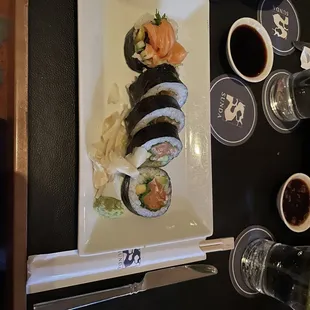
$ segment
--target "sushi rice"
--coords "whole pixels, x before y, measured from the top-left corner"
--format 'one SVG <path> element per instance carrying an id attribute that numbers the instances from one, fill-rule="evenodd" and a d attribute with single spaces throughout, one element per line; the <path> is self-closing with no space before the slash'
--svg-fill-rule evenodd
<path id="1" fill-rule="evenodd" d="M 181 108 L 184 105 L 187 99 L 188 95 L 188 90 L 185 84 L 183 84 L 176 69 L 171 65 L 167 64 L 163 64 L 157 67 L 149 69 L 141 74 L 128 88 L 128 92 L 130 96 L 131 103 L 133 106 L 145 98 L 156 95 L 168 95 L 174 98 L 178 103 Z"/>
<path id="2" fill-rule="evenodd" d="M 172 123 L 173 125 L 177 125 L 179 131 L 181 131 L 184 127 L 185 123 L 185 119 L 184 114 L 181 110 L 179 110 L 172 108 L 166 108 L 164 109 L 156 110 L 151 113 L 147 115 L 141 120 L 140 120 L 134 128 L 131 133 L 131 135 L 135 135 L 137 132 L 146 127 L 151 123 L 162 117 L 166 118 L 165 122 Z"/>
<path id="3" fill-rule="evenodd" d="M 178 103 L 173 97 L 166 95 L 158 95 L 156 96 L 151 96 L 142 100 L 136 104 L 132 110 L 128 115 L 125 120 L 127 129 L 129 134 L 133 136 L 139 131 L 144 128 L 150 125 L 160 123 L 169 123 L 177 127 L 179 132 L 182 130 L 185 124 L 185 116 Z"/>
<path id="4" fill-rule="evenodd" d="M 143 95 L 141 99 L 160 94 L 164 94 L 169 95 L 176 99 L 180 106 L 181 107 L 184 105 L 188 97 L 188 91 L 187 87 L 183 84 L 182 83 L 170 82 L 165 82 L 155 86 L 150 89 Z"/>
<path id="5" fill-rule="evenodd" d="M 182 150 L 183 146 L 181 141 L 179 137 L 177 127 L 174 126 L 168 123 L 159 123 L 152 125 L 148 126 L 139 131 L 133 138 L 129 144 L 127 151 L 128 154 L 132 152 L 136 147 L 141 147 L 145 149 L 149 154 L 148 158 L 142 166 L 143 167 L 162 167 L 166 166 L 169 162 L 178 156 Z"/>
<path id="6" fill-rule="evenodd" d="M 164 214 L 168 209 L 170 205 L 172 192 L 171 181 L 168 175 L 164 170 L 157 168 L 151 168 L 148 167 L 144 168 L 140 168 L 139 171 L 140 173 L 138 178 L 134 179 L 129 177 L 125 177 L 122 187 L 122 199 L 124 204 L 128 209 L 130 211 L 140 216 L 150 218 L 154 217 L 158 217 Z M 144 206 L 136 192 L 137 185 L 144 185 L 148 183 L 148 181 L 159 177 L 166 178 L 167 182 L 165 186 L 165 192 L 167 196 L 165 203 L 159 210 L 151 210 Z"/>
<path id="7" fill-rule="evenodd" d="M 143 167 L 163 167 L 167 165 L 171 160 L 177 157 L 180 153 L 182 149 L 182 145 L 181 141 L 173 137 L 159 137 L 161 138 L 152 139 L 152 140 L 145 143 L 142 147 L 146 149 L 151 155 L 142 166 Z M 167 155 L 163 156 L 167 159 L 162 158 L 162 160 L 153 160 L 153 156 L 152 149 L 155 146 L 164 143 L 168 143 L 177 150 L 176 151 L 175 153 L 171 155 Z"/>

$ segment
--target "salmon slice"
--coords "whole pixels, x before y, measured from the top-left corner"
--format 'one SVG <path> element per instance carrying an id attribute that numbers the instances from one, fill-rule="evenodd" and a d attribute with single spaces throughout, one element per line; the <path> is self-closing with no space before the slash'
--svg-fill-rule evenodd
<path id="1" fill-rule="evenodd" d="M 144 51 L 144 55 L 145 53 L 144 59 L 149 60 L 147 59 L 152 59 L 153 57 L 157 55 L 155 50 L 154 49 L 150 44 L 146 44 L 145 50 Z"/>
<path id="2" fill-rule="evenodd" d="M 161 64 L 165 63 L 169 63 L 173 65 L 181 64 L 186 57 L 187 53 L 185 49 L 181 44 L 176 41 L 176 36 L 173 28 L 171 24 L 166 19 L 162 19 L 160 25 L 157 25 L 151 22 L 144 24 L 143 26 L 147 34 L 149 41 L 146 45 L 144 52 L 145 53 L 144 58 L 148 67 L 155 67 Z"/>
<path id="3" fill-rule="evenodd" d="M 173 147 L 170 143 L 166 142 L 159 144 L 153 147 L 152 146 L 152 151 L 153 155 L 154 153 L 156 154 L 154 159 L 156 160 L 164 156 L 168 155 L 175 155 L 177 151 L 177 148 Z"/>
<path id="4" fill-rule="evenodd" d="M 181 64 L 186 57 L 187 55 L 187 53 L 185 49 L 180 43 L 176 42 L 171 49 L 168 54 L 164 59 L 168 61 L 167 62 L 173 65 Z"/>
<path id="5" fill-rule="evenodd" d="M 165 191 L 163 186 L 155 179 L 153 179 L 148 185 L 150 191 L 144 198 L 144 202 L 147 207 L 152 210 L 158 210 L 165 205 L 166 199 L 167 199 L 167 195 Z"/>
<path id="6" fill-rule="evenodd" d="M 157 55 L 159 54 L 155 54 L 152 59 L 152 66 L 155 67 L 161 64 L 162 62 L 161 58 Z"/>
<path id="7" fill-rule="evenodd" d="M 163 19 L 160 25 L 159 26 L 155 25 L 151 22 L 144 25 L 144 27 L 147 31 L 149 40 L 151 45 L 157 53 L 160 58 L 167 56 L 167 55 L 171 49 L 174 45 L 176 41 L 174 30 L 172 26 L 167 20 Z"/>

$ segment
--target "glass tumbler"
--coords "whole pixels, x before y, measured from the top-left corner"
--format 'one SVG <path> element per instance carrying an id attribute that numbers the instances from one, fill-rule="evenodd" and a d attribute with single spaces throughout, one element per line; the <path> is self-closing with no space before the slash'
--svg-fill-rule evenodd
<path id="1" fill-rule="evenodd" d="M 251 289 L 274 298 L 284 303 L 293 309 L 299 310 L 310 309 L 309 287 L 310 277 L 310 254 L 309 247 L 305 247 L 299 248 L 281 244 L 271 241 L 263 239 L 258 239 L 249 244 L 242 257 L 241 264 L 242 276 L 247 286 Z"/>
<path id="2" fill-rule="evenodd" d="M 286 122 L 290 122 L 310 118 L 310 69 L 301 72 L 289 75 L 284 76 L 279 78 L 274 81 L 270 89 L 269 99 L 271 108 L 274 113 L 280 120 Z"/>

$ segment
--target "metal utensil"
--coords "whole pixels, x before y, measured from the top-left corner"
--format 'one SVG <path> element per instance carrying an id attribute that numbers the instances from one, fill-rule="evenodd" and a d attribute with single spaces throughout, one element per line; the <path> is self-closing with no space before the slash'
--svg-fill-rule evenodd
<path id="1" fill-rule="evenodd" d="M 306 47 L 310 48 L 310 43 L 305 42 L 301 41 L 294 41 L 293 44 L 295 48 L 301 51 L 303 51 L 303 48 Z"/>
<path id="2" fill-rule="evenodd" d="M 214 275 L 218 272 L 214 266 L 202 264 L 195 264 L 193 265 L 188 265 L 175 267 L 153 271 L 146 273 L 143 280 L 141 282 L 113 289 L 105 290 L 88 294 L 71 297 L 38 304 L 34 305 L 33 310 L 59 310 L 78 309 L 99 303 L 117 298 L 134 294 L 148 290 L 160 287 L 182 282 Z"/>

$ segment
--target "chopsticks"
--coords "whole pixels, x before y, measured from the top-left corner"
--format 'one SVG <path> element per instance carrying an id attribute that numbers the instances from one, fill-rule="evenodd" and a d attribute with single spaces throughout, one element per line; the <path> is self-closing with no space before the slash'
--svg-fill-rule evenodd
<path id="1" fill-rule="evenodd" d="M 206 253 L 210 253 L 214 252 L 231 250 L 234 249 L 234 238 L 231 237 L 229 238 L 214 239 L 201 241 L 199 245 L 201 250 Z"/>

